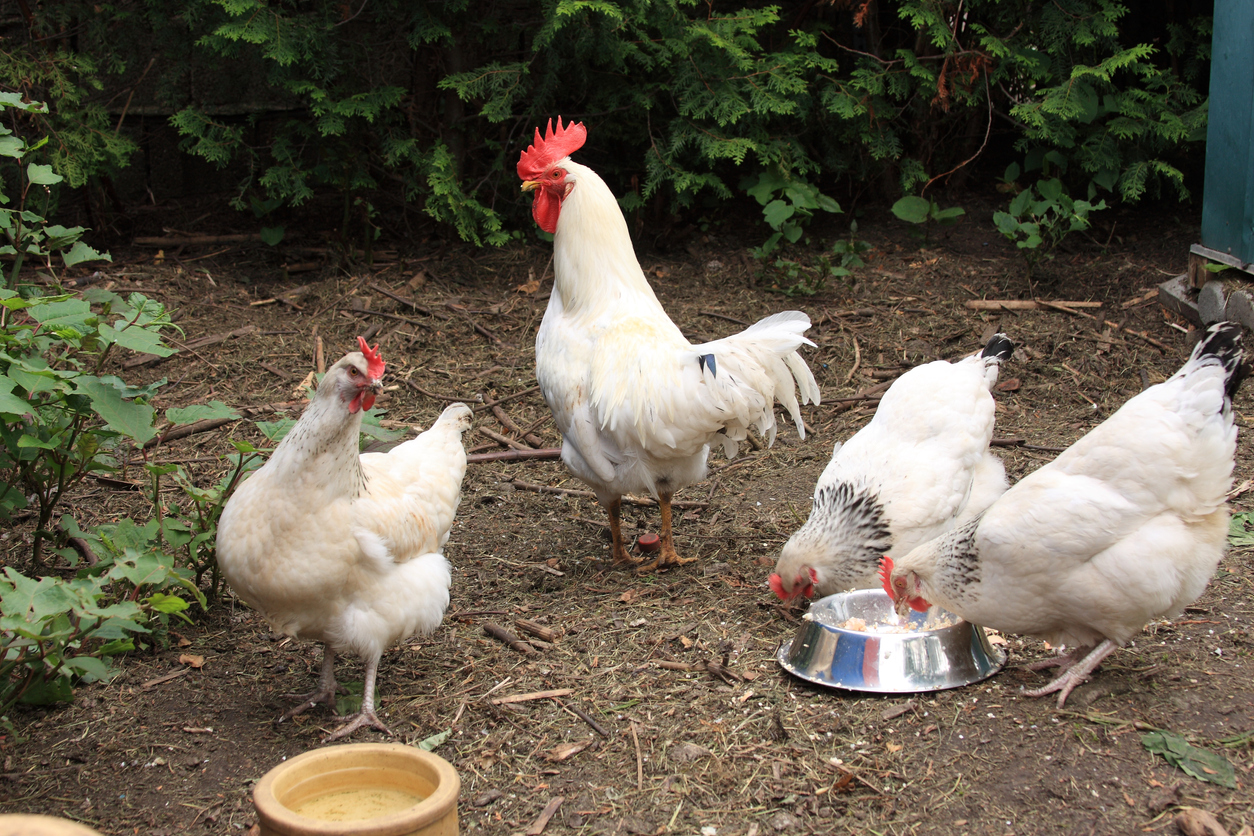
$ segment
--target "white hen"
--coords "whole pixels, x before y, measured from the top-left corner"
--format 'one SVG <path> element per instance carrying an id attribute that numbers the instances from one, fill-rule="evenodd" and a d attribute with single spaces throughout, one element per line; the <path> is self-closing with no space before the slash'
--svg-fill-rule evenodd
<path id="1" fill-rule="evenodd" d="M 524 190 L 535 191 L 533 215 L 542 228 L 554 234 L 555 285 L 536 340 L 537 379 L 564 439 L 562 457 L 571 472 L 592 487 L 609 516 L 615 562 L 634 563 L 624 549 L 620 524 L 620 501 L 624 492 L 647 491 L 658 499 L 661 512 L 661 548 L 657 560 L 638 569 L 685 563 L 674 550 L 670 501 L 674 492 L 705 477 L 710 444 L 720 442 L 731 457 L 752 426 L 772 443 L 777 428 L 772 404 L 776 399 L 787 408 L 803 439 L 805 434 L 794 385 L 800 390 L 802 402 L 819 402 L 818 386 L 796 349 L 813 344 L 802 336 L 811 323 L 804 313 L 793 311 L 769 316 L 734 336 L 693 346 L 664 312 L 636 258 L 624 217 L 611 191 L 594 171 L 568 158 L 587 138 L 583 124 L 561 125 L 551 128 L 521 155 L 518 170 Z"/>
<path id="2" fill-rule="evenodd" d="M 1003 464 L 988 448 L 993 432 L 995 403 L 990 393 L 1002 361 L 1010 357 L 1015 345 L 1003 334 L 993 336 L 981 351 L 956 363 L 938 361 L 915 367 L 896 380 L 883 396 L 871 421 L 844 444 L 837 444 L 832 458 L 816 484 L 810 518 L 783 547 L 769 585 L 785 602 L 802 595 L 824 596 L 847 589 L 876 586 L 879 561 L 885 555 L 902 555 L 985 509 L 1008 488 Z"/>
<path id="3" fill-rule="evenodd" d="M 339 651 L 355 654 L 366 664 L 362 709 L 326 739 L 340 739 L 365 725 L 390 733 L 374 712 L 376 669 L 384 649 L 412 635 L 430 633 L 440 624 L 449 601 L 450 567 L 442 552 L 454 518 L 467 460 L 460 436 L 470 425 L 471 410 L 461 403 L 449 406 L 429 430 L 385 453 L 358 454 L 362 413 L 373 405 L 384 369 L 384 362 L 359 338 L 362 351 L 350 353 L 329 369 L 307 409 L 265 465 L 239 486 L 222 513 L 217 534 L 217 559 L 224 576 L 239 597 L 263 614 L 275 631 L 325 644 L 319 687 L 281 718 L 286 719 L 320 702 L 336 704 L 335 656 Z"/>
<path id="4" fill-rule="evenodd" d="M 1212 326 L 1180 371 L 1165 382 L 1146 389 L 1048 464 L 1018 482 L 978 518 L 894 560 L 884 558 L 884 584 L 899 612 L 939 605 L 974 623 L 1008 632 L 1032 635 L 1076 649 L 1058 661 L 1064 673 L 1029 696 L 1058 692 L 1058 707 L 1109 653 L 1132 638 L 1152 619 L 1177 615 L 1201 594 L 1223 554 L 1228 528 L 1227 492 L 1230 488 L 1237 438 L 1231 403 L 1244 372 L 1240 325 L 1222 322 Z"/>

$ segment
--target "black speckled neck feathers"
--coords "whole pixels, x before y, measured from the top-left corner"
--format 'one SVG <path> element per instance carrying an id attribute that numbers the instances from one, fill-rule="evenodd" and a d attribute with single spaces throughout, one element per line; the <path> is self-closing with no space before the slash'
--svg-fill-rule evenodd
<path id="1" fill-rule="evenodd" d="M 891 549 L 893 540 L 883 506 L 872 489 L 847 482 L 840 482 L 819 488 L 815 496 L 809 521 L 792 537 L 784 552 L 818 570 L 822 594 L 856 585 L 873 575 L 882 556 Z"/>

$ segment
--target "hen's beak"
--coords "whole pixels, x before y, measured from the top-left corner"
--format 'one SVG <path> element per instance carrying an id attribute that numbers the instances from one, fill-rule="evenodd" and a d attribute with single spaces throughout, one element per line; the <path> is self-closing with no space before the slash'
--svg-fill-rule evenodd
<path id="1" fill-rule="evenodd" d="M 522 182 L 521 190 L 525 192 L 533 191 L 541 186 L 538 180 L 528 180 Z"/>

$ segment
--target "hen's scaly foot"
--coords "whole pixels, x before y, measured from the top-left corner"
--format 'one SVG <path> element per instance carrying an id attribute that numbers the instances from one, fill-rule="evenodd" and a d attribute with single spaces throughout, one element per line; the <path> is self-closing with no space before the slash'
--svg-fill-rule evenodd
<path id="1" fill-rule="evenodd" d="M 299 702 L 277 719 L 275 723 L 280 723 L 300 714 L 320 703 L 326 703 L 335 712 L 335 698 L 340 689 L 335 679 L 334 672 L 335 652 L 328 647 L 324 651 L 318 687 L 307 694 L 286 694 L 281 697 L 287 700 L 298 700 Z"/>
<path id="2" fill-rule="evenodd" d="M 322 739 L 324 743 L 344 738 L 361 728 L 369 726 L 391 737 L 392 732 L 377 716 L 374 710 L 363 707 L 362 711 L 348 717 L 346 722 L 336 730 Z"/>
<path id="3" fill-rule="evenodd" d="M 1108 639 L 1099 644 L 1082 659 L 1067 666 L 1065 672 L 1042 688 L 1024 691 L 1024 696 L 1037 697 L 1052 693 L 1058 692 L 1057 706 L 1059 709 L 1063 708 L 1067 698 L 1075 687 L 1089 680 L 1090 675 L 1103 659 L 1118 647 L 1116 643 Z"/>

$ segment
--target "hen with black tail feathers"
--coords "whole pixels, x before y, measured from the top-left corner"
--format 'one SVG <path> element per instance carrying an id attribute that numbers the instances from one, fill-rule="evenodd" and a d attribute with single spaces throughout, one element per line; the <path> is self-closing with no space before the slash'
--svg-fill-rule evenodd
<path id="1" fill-rule="evenodd" d="M 786 543 L 768 583 L 782 600 L 879 585 L 875 574 L 882 556 L 902 554 L 984 510 L 1008 488 L 1003 465 L 988 449 L 994 426 L 994 401 L 989 391 L 997 380 L 1000 364 L 1014 353 L 1013 341 L 998 333 L 976 354 L 954 363 L 938 361 L 915 367 L 899 377 L 885 393 L 870 423 L 843 444 L 837 444 L 832 459 L 816 484 L 810 518 Z"/>
<path id="2" fill-rule="evenodd" d="M 1238 437 L 1231 402 L 1246 372 L 1239 325 L 1223 322 L 1212 325 L 1181 369 L 1168 380 L 1144 390 L 1048 464 L 1018 482 L 980 516 L 894 560 L 885 557 L 884 585 L 900 612 L 939 605 L 973 623 L 1007 632 L 1031 635 L 1073 649 L 1068 655 L 1032 667 L 1061 666 L 1063 675 L 1028 695 L 1056 694 L 1059 708 L 1105 657 L 1130 640 L 1152 619 L 1175 616 L 1200 596 L 1224 553 L 1228 530 L 1228 498 Z"/>

